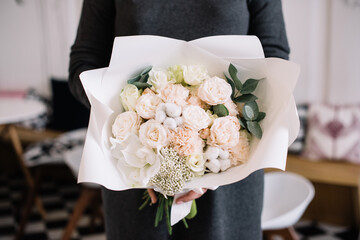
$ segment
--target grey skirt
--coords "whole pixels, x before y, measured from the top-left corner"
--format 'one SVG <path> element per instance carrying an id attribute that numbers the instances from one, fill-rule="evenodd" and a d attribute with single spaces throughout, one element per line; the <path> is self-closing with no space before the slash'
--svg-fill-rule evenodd
<path id="1" fill-rule="evenodd" d="M 185 228 L 182 222 L 177 223 L 173 228 L 173 235 L 169 236 L 164 219 L 156 229 L 154 223 L 156 210 L 156 206 L 149 206 L 141 211 L 137 209 L 142 203 L 142 198 L 143 190 L 111 191 L 103 188 L 103 195 L 105 218 L 105 227 L 107 239 L 112 240 L 151 240 L 184 239 L 228 240 L 240 239 L 249 240 L 258 240 L 262 239 L 261 225 L 261 216 L 263 201 L 264 174 L 261 169 L 240 182 L 220 187 L 214 191 L 208 190 L 201 198 L 197 199 L 198 214 L 194 219 L 188 220 L 189 229 Z"/>

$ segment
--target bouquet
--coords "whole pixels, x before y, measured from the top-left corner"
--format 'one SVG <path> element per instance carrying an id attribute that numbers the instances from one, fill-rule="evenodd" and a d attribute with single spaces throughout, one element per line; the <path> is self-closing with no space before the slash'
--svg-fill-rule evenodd
<path id="1" fill-rule="evenodd" d="M 196 203 L 173 204 L 173 197 L 177 197 L 179 193 L 198 188 L 210 188 L 240 181 L 256 170 L 269 167 L 285 169 L 287 148 L 297 136 L 299 124 L 295 103 L 292 94 L 300 70 L 296 64 L 278 59 L 264 59 L 260 42 L 256 37 L 232 36 L 210 37 L 189 42 L 154 36 L 116 37 L 109 67 L 83 72 L 80 77 L 91 105 L 90 119 L 79 174 L 79 182 L 91 182 L 100 184 L 109 189 L 121 191 L 132 188 L 154 188 L 159 194 L 158 210 L 155 219 L 155 226 L 165 215 L 169 227 L 185 217 L 192 218 L 196 212 Z M 145 191 L 143 208 L 150 202 L 149 197 Z"/>

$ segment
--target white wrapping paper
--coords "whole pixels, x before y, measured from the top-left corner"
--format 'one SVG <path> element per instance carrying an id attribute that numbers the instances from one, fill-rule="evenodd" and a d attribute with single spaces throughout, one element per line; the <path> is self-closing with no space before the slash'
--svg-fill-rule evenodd
<path id="1" fill-rule="evenodd" d="M 80 77 L 85 90 L 91 104 L 91 110 L 89 126 L 81 162 L 78 181 L 96 183 L 112 190 L 123 190 L 131 188 L 125 182 L 116 168 L 116 164 L 110 153 L 110 146 L 111 126 L 115 118 L 123 109 L 119 100 L 119 95 L 127 80 L 149 65 L 166 68 L 176 64 L 203 64 L 208 70 L 210 75 L 222 76 L 227 70 L 230 62 L 236 65 L 240 73 L 240 80 L 244 81 L 249 78 L 265 78 L 259 84 L 254 94 L 259 98 L 258 103 L 260 110 L 266 112 L 266 117 L 261 123 L 263 131 L 263 136 L 261 140 L 252 138 L 250 156 L 246 163 L 217 174 L 211 173 L 195 179 L 186 184 L 185 189 L 202 188 L 209 188 L 233 183 L 241 180 L 256 170 L 266 168 L 276 168 L 285 170 L 287 150 L 288 146 L 295 140 L 299 130 L 299 119 L 297 115 L 296 106 L 292 94 L 297 81 L 300 69 L 298 65 L 284 60 L 273 58 L 265 59 L 260 42 L 255 36 L 220 36 L 203 38 L 189 42 L 162 37 L 150 36 L 116 37 L 109 67 L 83 72 Z M 172 222 L 172 224 L 188 214 L 185 210 L 170 213 L 179 217 Z"/>

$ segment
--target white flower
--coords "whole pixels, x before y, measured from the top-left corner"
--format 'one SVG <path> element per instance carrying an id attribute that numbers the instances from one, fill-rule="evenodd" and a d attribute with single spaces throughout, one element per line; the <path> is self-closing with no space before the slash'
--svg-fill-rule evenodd
<path id="1" fill-rule="evenodd" d="M 185 107 L 182 113 L 184 124 L 189 127 L 193 129 L 198 131 L 209 126 L 211 122 L 211 118 L 209 116 L 205 111 L 205 110 L 198 106 L 192 105 L 188 105 L 190 106 Z"/>
<path id="2" fill-rule="evenodd" d="M 211 146 L 217 146 L 223 149 L 228 149 L 234 147 L 239 141 L 239 136 L 240 124 L 237 118 L 232 116 L 225 116 L 227 117 L 222 117 L 215 119 L 213 124 L 210 129 L 210 135 L 207 140 L 207 144 Z"/>
<path id="3" fill-rule="evenodd" d="M 187 84 L 192 85 L 200 85 L 205 79 L 209 78 L 208 73 L 207 75 L 207 70 L 204 66 L 200 65 L 188 65 L 190 66 L 185 66 L 183 69 L 183 74 L 184 80 Z"/>
<path id="4" fill-rule="evenodd" d="M 183 75 L 183 71 L 185 66 L 183 65 L 175 65 L 168 68 L 171 81 L 170 79 L 170 81 L 174 83 L 182 83 L 184 79 Z"/>
<path id="5" fill-rule="evenodd" d="M 167 145 L 169 141 L 168 138 L 168 130 L 160 123 L 154 120 L 149 120 L 140 126 L 139 135 L 140 140 L 142 144 L 150 148 L 156 148 L 158 149 L 162 147 Z"/>
<path id="6" fill-rule="evenodd" d="M 214 105 L 223 104 L 230 99 L 232 93 L 232 89 L 230 85 L 223 79 L 218 77 L 213 77 L 208 79 L 207 79 L 202 83 L 198 89 L 198 97 L 203 101 L 210 105 Z"/>
<path id="7" fill-rule="evenodd" d="M 120 95 L 120 99 L 123 106 L 126 111 L 135 111 L 135 107 L 137 102 L 137 99 L 140 97 L 141 93 L 135 85 L 131 84 L 127 84 L 122 90 Z"/>
<path id="8" fill-rule="evenodd" d="M 143 118 L 146 119 L 150 119 L 155 117 L 156 110 L 158 105 L 162 102 L 160 97 L 158 95 L 148 94 L 144 94 L 146 95 L 142 95 L 138 100 L 136 105 L 136 109 L 137 113 Z"/>
<path id="9" fill-rule="evenodd" d="M 192 154 L 186 158 L 186 164 L 193 172 L 198 173 L 203 173 L 205 169 L 205 160 L 202 153 L 196 153 Z"/>
<path id="10" fill-rule="evenodd" d="M 132 111 L 127 111 L 129 112 L 124 112 L 119 114 L 116 118 L 112 126 L 112 132 L 115 138 L 119 140 L 124 140 L 127 136 L 129 133 L 133 133 L 137 134 L 139 130 L 142 120 L 138 114 L 136 112 Z"/>
<path id="11" fill-rule="evenodd" d="M 151 85 L 156 92 L 158 92 L 169 83 L 169 75 L 167 71 L 163 69 L 157 68 L 153 68 L 149 73 L 149 77 L 147 83 Z"/>

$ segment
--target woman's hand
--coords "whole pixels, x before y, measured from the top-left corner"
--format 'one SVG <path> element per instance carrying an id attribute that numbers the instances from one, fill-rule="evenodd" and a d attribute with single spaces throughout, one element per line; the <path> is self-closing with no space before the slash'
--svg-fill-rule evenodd
<path id="1" fill-rule="evenodd" d="M 200 198 L 207 190 L 206 188 L 202 188 L 202 193 L 199 193 L 192 190 L 193 191 L 190 191 L 184 195 L 180 197 L 176 200 L 176 203 L 179 204 L 186 202 L 192 201 L 192 200 Z M 153 189 L 149 189 L 147 190 L 151 199 L 151 203 L 154 204 L 157 202 L 157 197 L 154 190 Z"/>

